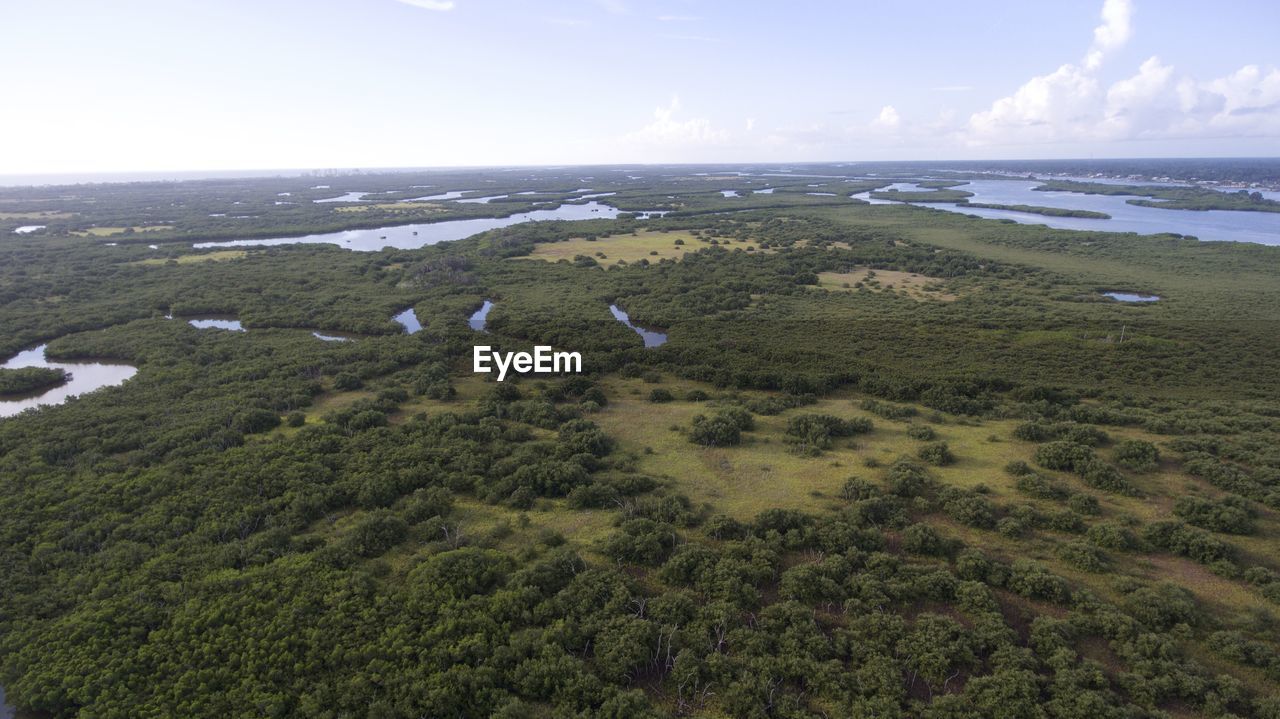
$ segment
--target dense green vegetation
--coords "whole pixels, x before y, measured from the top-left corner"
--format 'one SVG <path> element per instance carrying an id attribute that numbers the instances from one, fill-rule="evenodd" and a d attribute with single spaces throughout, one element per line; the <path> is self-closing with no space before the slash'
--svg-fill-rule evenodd
<path id="1" fill-rule="evenodd" d="M 206 257 L 189 243 L 225 230 L 199 224 L 215 194 L 261 208 L 263 222 L 243 232 L 299 231 L 276 199 L 381 190 L 390 197 L 468 189 L 479 194 L 613 190 L 618 207 L 677 209 L 667 218 L 528 223 L 422 249 L 360 253 L 319 245 L 277 246 L 208 261 L 157 262 L 144 241 L 73 235 L 71 224 L 0 244 L 0 354 L 48 341 L 50 357 L 110 357 L 140 368 L 128 382 L 0 422 L 0 680 L 12 703 L 56 716 L 367 716 L 1044 717 L 1280 717 L 1280 358 L 1272 315 L 1280 302 L 1280 248 L 1001 224 L 921 207 L 860 205 L 846 196 L 887 182 L 843 183 L 842 196 L 814 197 L 837 180 L 674 173 L 652 181 L 597 167 L 588 186 L 570 171 L 307 179 L 94 187 L 2 192 L 16 204 L 139 228 L 172 219 L 164 257 Z M 543 343 L 583 353 L 586 375 L 513 378 L 500 384 L 472 374 L 470 313 L 491 299 L 484 343 L 506 351 Z M 653 237 L 688 254 L 608 263 L 613 238 Z M 171 315 L 235 314 L 249 331 L 199 330 Z M 670 339 L 655 349 L 609 315 L 611 302 Z M 536 260 L 534 249 L 587 238 L 596 255 Z M 1105 301 L 1101 289 L 1159 292 L 1163 300 L 1143 307 Z M 347 216 L 324 203 L 293 210 L 323 228 Z M 820 285 L 819 274 L 879 271 L 848 287 Z M 425 329 L 408 335 L 390 317 L 411 306 Z M 146 208 L 182 196 L 190 211 L 161 218 Z M 508 207 L 465 205 L 449 213 L 503 215 Z M 350 342 L 321 342 L 310 331 L 349 332 Z M 776 190 L 724 199 L 720 188 Z"/>
<path id="2" fill-rule="evenodd" d="M 1126 203 L 1140 206 L 1184 210 L 1223 210 L 1280 212 L 1280 202 L 1263 198 L 1262 193 L 1244 190 L 1225 192 L 1200 187 L 1145 185 L 1122 185 L 1059 180 L 1053 180 L 1035 188 L 1042 191 L 1066 191 L 1105 195 L 1137 195 L 1155 198 L 1151 200 L 1129 199 Z"/>
<path id="3" fill-rule="evenodd" d="M 1014 211 L 1057 217 L 1071 217 L 1093 219 L 1110 219 L 1111 217 L 1108 213 L 1086 210 L 1072 209 L 1016 204 L 1016 205 L 966 202 L 962 204 L 968 207 Z"/>
<path id="4" fill-rule="evenodd" d="M 14 369 L 0 368 L 0 395 L 17 395 L 28 394 L 58 386 L 66 382 L 70 376 L 65 370 L 39 367 L 27 367 Z"/>

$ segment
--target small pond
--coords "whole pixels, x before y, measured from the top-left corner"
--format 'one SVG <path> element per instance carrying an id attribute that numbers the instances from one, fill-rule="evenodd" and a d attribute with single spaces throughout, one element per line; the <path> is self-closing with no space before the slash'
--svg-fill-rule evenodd
<path id="1" fill-rule="evenodd" d="M 650 330 L 637 326 L 630 321 L 629 315 L 615 304 L 611 304 L 609 308 L 615 319 L 630 328 L 642 337 L 646 348 L 658 347 L 667 342 L 667 334 Z"/>
<path id="2" fill-rule="evenodd" d="M 1131 303 L 1146 302 L 1154 302 L 1162 299 L 1157 295 L 1150 295 L 1134 293 L 1116 292 L 1104 292 L 1103 295 L 1118 301 Z"/>
<path id="3" fill-rule="evenodd" d="M 233 316 L 217 315 L 210 315 L 208 316 L 191 317 L 186 318 L 189 324 L 194 327 L 200 329 L 217 329 L 230 331 L 243 332 L 247 331 L 239 320 Z"/>
<path id="4" fill-rule="evenodd" d="M 487 332 L 486 328 L 487 316 L 493 306 L 493 302 L 489 300 L 484 300 L 483 305 L 470 316 L 469 323 L 471 329 L 482 332 Z"/>
<path id="5" fill-rule="evenodd" d="M 422 327 L 412 307 L 411 307 L 395 315 L 392 319 L 403 326 L 408 334 L 412 334 L 420 331 Z"/>
<path id="6" fill-rule="evenodd" d="M 7 369 L 15 369 L 27 367 L 40 367 L 66 370 L 71 378 L 63 384 L 31 396 L 5 400 L 0 400 L 0 417 L 10 417 L 32 407 L 60 404 L 71 397 L 85 394 L 104 387 L 119 385 L 136 374 L 137 368 L 130 365 L 104 363 L 89 361 L 50 361 L 46 355 L 46 343 L 19 353 L 0 366 Z"/>

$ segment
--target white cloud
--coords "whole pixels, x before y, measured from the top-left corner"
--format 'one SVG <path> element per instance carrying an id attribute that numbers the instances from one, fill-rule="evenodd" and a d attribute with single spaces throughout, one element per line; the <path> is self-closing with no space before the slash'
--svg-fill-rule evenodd
<path id="1" fill-rule="evenodd" d="M 877 117 L 872 123 L 874 127 L 886 129 L 897 129 L 901 124 L 901 118 L 897 110 L 891 105 L 886 105 L 881 110 Z"/>
<path id="2" fill-rule="evenodd" d="M 745 123 L 745 127 L 747 133 L 752 132 L 755 126 L 756 119 L 752 117 L 750 118 L 746 118 Z"/>
<path id="3" fill-rule="evenodd" d="M 1226 77 L 1205 81 L 1178 74 L 1174 67 L 1153 56 L 1143 63 L 1135 74 L 1107 85 L 1098 74 L 1107 53 L 1123 45 L 1132 34 L 1131 21 L 1133 10 L 1129 0 L 1106 0 L 1102 11 L 1103 23 L 1094 30 L 1094 40 L 1082 64 L 1066 63 L 1051 73 L 1033 77 L 1008 96 L 994 101 L 988 109 L 972 114 L 960 135 L 970 146 L 1224 137 L 1229 136 L 1280 136 L 1280 70 L 1247 66 Z"/>
<path id="4" fill-rule="evenodd" d="M 655 108 L 653 115 L 654 121 L 626 137 L 628 141 L 648 145 L 674 146 L 707 145 L 725 143 L 728 139 L 728 134 L 724 131 L 713 127 L 707 118 L 676 119 L 682 104 L 677 96 L 673 96 L 668 106 Z"/>
<path id="5" fill-rule="evenodd" d="M 1094 41 L 1086 57 L 1086 68 L 1095 69 L 1099 67 L 1107 53 L 1124 45 L 1131 35 L 1131 23 L 1133 8 L 1130 0 L 1105 0 L 1101 14 L 1103 23 L 1094 29 Z"/>
<path id="6" fill-rule="evenodd" d="M 455 6 L 454 0 L 396 0 L 400 3 L 420 8 L 435 11 L 447 11 L 452 10 Z"/>

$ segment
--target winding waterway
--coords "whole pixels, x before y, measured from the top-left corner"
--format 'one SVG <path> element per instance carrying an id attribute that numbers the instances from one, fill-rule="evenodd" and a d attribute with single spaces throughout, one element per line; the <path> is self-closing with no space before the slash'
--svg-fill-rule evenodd
<path id="1" fill-rule="evenodd" d="M 641 336 L 644 342 L 644 347 L 649 348 L 658 347 L 667 342 L 667 334 L 646 329 L 633 324 L 630 320 L 629 315 L 615 304 L 611 304 L 609 308 L 615 319 L 627 326 Z"/>
<path id="2" fill-rule="evenodd" d="M 486 231 L 530 221 L 563 220 L 614 219 L 622 212 L 611 206 L 592 201 L 584 204 L 563 204 L 556 208 L 530 211 L 501 218 L 476 218 L 327 233 L 290 237 L 196 243 L 195 248 L 238 246 L 271 246 L 297 244 L 327 243 L 358 251 L 378 251 L 388 247 L 396 249 L 415 249 L 442 242 L 458 240 Z M 639 217 L 660 216 L 663 212 L 636 213 Z"/>
<path id="3" fill-rule="evenodd" d="M 46 355 L 47 343 L 18 353 L 0 366 L 6 369 L 14 369 L 26 367 L 40 367 L 64 370 L 70 374 L 70 379 L 61 385 L 27 397 L 0 401 L 0 417 L 10 417 L 30 408 L 59 404 L 74 396 L 82 395 L 104 387 L 119 385 L 136 374 L 137 368 L 129 365 L 84 361 L 50 361 Z"/>

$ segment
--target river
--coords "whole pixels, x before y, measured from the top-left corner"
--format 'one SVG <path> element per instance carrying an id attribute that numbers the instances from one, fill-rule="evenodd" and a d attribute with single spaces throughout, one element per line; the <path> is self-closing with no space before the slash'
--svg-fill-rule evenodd
<path id="1" fill-rule="evenodd" d="M 563 204 L 554 209 L 535 210 L 500 218 L 477 218 L 405 225 L 372 229 L 354 230 L 290 237 L 196 243 L 195 248 L 238 246 L 271 246 L 297 244 L 327 243 L 358 251 L 379 251 L 386 247 L 398 249 L 415 249 L 442 242 L 458 240 L 486 231 L 530 221 L 608 219 L 616 218 L 622 211 L 611 206 L 592 201 L 584 204 Z M 641 217 L 658 216 L 663 212 L 635 213 Z"/>
<path id="2" fill-rule="evenodd" d="M 1234 241 L 1280 246 L 1280 213 L 1220 210 L 1203 211 L 1175 210 L 1133 205 L 1125 202 L 1137 196 L 1109 196 L 1060 191 L 1034 191 L 1042 182 L 1019 180 L 975 180 L 953 188 L 973 193 L 970 203 L 1017 204 L 1103 212 L 1110 215 L 1111 219 L 1054 217 L 1015 211 L 967 207 L 963 204 L 929 203 L 933 208 L 992 219 L 1007 219 L 1026 224 L 1041 224 L 1052 228 L 1091 231 L 1130 232 L 1142 234 L 1172 233 L 1193 236 L 1206 241 Z M 908 191 L 913 183 L 895 183 L 892 187 Z M 886 200 L 869 200 L 875 204 L 894 203 Z M 853 196 L 868 200 L 865 192 Z"/>

